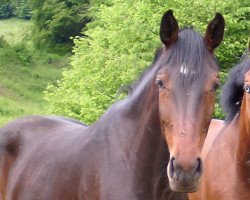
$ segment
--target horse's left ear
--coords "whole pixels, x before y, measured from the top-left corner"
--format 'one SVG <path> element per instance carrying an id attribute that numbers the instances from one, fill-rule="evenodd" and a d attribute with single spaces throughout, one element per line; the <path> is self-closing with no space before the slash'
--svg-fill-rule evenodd
<path id="1" fill-rule="evenodd" d="M 225 22 L 224 18 L 220 13 L 216 13 L 215 17 L 214 18 L 209 24 L 206 31 L 205 36 L 205 42 L 207 46 L 208 50 L 212 52 L 222 41 L 224 34 Z"/>
<path id="2" fill-rule="evenodd" d="M 178 38 L 178 36 L 179 28 L 178 23 L 176 19 L 173 14 L 173 12 L 172 10 L 168 10 L 163 16 L 161 21 L 160 30 L 160 37 L 163 44 L 167 47 L 174 43 Z"/>

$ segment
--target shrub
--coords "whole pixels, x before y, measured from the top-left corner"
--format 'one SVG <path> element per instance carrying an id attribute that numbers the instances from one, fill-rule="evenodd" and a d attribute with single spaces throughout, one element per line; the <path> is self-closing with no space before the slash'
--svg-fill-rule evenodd
<path id="1" fill-rule="evenodd" d="M 80 35 L 81 30 L 88 20 L 85 14 L 88 4 L 88 0 L 45 0 L 33 0 L 33 15 L 32 20 L 33 18 L 35 24 L 34 27 L 33 34 L 36 46 L 36 47 L 41 48 L 45 48 L 50 51 L 54 52 L 57 51 L 67 52 L 72 46 L 72 40 L 69 38 L 72 36 Z"/>
<path id="2" fill-rule="evenodd" d="M 12 9 L 11 5 L 10 0 L 0 0 L 0 19 L 3 18 L 8 18 L 12 16 Z"/>
<path id="3" fill-rule="evenodd" d="M 0 0 L 0 19 L 3 18 L 18 17 L 16 18 L 30 19 L 31 17 L 31 12 L 30 5 L 28 1 L 29 0 Z"/>
<path id="4" fill-rule="evenodd" d="M 28 0 L 12 0 L 11 4 L 13 9 L 13 15 L 18 18 L 29 19 L 31 18 L 31 6 Z"/>
<path id="5" fill-rule="evenodd" d="M 155 0 L 142 0 L 134 1 L 114 0 L 105 5 L 101 4 L 98 8 L 94 7 L 92 14 L 95 20 L 87 25 L 87 30 L 83 33 L 88 37 L 79 37 L 75 39 L 74 55 L 71 59 L 71 68 L 64 71 L 62 80 L 56 85 L 50 85 L 45 93 L 45 98 L 50 104 L 48 109 L 56 113 L 63 114 L 91 123 L 97 119 L 109 105 L 115 101 L 115 95 L 118 88 L 123 84 L 129 83 L 138 76 L 144 68 L 150 64 L 156 47 L 160 44 L 159 37 L 159 24 L 162 14 L 168 9 L 173 9 L 181 27 L 184 25 L 190 26 L 194 26 L 196 30 L 204 32 L 208 23 L 214 16 L 215 12 L 220 12 L 224 15 L 226 22 L 225 38 L 223 44 L 217 49 L 217 54 L 223 70 L 229 68 L 237 61 L 244 50 L 248 35 L 249 15 L 249 9 L 245 1 L 237 0 L 225 0 L 219 3 L 215 0 L 209 0 L 205 1 L 199 0 L 192 1 L 180 0 L 174 0 L 166 2 Z M 215 115 L 221 117 L 220 112 L 217 108 Z"/>

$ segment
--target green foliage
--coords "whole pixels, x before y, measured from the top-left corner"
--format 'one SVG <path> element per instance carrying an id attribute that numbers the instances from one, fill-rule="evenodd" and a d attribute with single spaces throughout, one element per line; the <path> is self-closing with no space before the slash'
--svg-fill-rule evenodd
<path id="1" fill-rule="evenodd" d="M 1 37 L 0 38 L 0 66 L 4 66 L 5 63 L 13 60 L 17 60 L 18 59 L 14 49 L 10 46 L 8 42 L 4 40 L 3 36 Z"/>
<path id="2" fill-rule="evenodd" d="M 31 16 L 30 4 L 29 4 L 28 0 L 0 0 L 0 19 L 3 18 L 17 17 L 18 18 L 29 19 Z"/>
<path id="3" fill-rule="evenodd" d="M 214 113 L 213 117 L 219 119 L 224 119 L 225 117 L 225 112 L 224 114 L 223 110 L 220 105 L 220 103 L 221 95 L 222 91 L 220 87 L 217 91 L 217 96 L 216 100 Z M 228 76 L 228 73 L 229 69 L 225 70 L 220 72 L 220 82 L 222 86 L 225 83 Z"/>
<path id="4" fill-rule="evenodd" d="M 13 8 L 13 15 L 18 18 L 29 19 L 31 18 L 31 5 L 30 5 L 28 0 L 12 0 L 12 3 L 11 4 Z"/>
<path id="5" fill-rule="evenodd" d="M 6 40 L 5 41 L 3 37 L 4 36 L 0 37 L 0 61 L 1 66 L 5 64 L 7 62 L 14 61 L 19 63 L 23 65 L 29 65 L 32 61 L 32 52 L 31 52 L 27 49 L 25 44 L 21 43 L 16 44 L 15 46 L 11 46 Z"/>
<path id="6" fill-rule="evenodd" d="M 238 0 L 225 0 L 219 3 L 215 0 L 197 0 L 193 1 L 179 0 L 164 1 L 162 0 L 140 0 L 136 1 L 128 0 L 111 0 L 104 4 L 98 1 L 96 5 L 92 5 L 90 10 L 92 16 L 95 20 L 87 25 L 87 30 L 83 33 L 88 37 L 78 37 L 74 40 L 75 44 L 74 51 L 75 55 L 71 59 L 71 68 L 64 70 L 62 80 L 55 85 L 50 85 L 45 94 L 45 98 L 49 103 L 48 109 L 52 112 L 67 115 L 91 123 L 97 119 L 109 105 L 115 101 L 115 95 L 118 88 L 123 84 L 131 83 L 145 67 L 149 65 L 152 60 L 155 49 L 160 43 L 158 34 L 160 21 L 163 13 L 168 9 L 173 9 L 181 27 L 185 26 L 193 26 L 198 30 L 204 33 L 208 23 L 214 16 L 216 12 L 220 12 L 224 15 L 226 22 L 226 29 L 224 43 L 218 48 L 217 53 L 221 64 L 224 69 L 231 67 L 238 59 L 244 50 L 248 35 L 249 15 L 249 7 L 246 7 L 246 2 Z M 215 115 L 221 117 L 220 112 L 217 108 Z"/>
<path id="7" fill-rule="evenodd" d="M 32 0 L 33 10 L 33 19 L 35 24 L 33 32 L 36 47 L 41 48 L 45 48 L 53 52 L 58 51 L 67 52 L 72 46 L 72 41 L 69 37 L 79 35 L 82 28 L 88 21 L 88 20 L 85 14 L 88 4 L 88 0 L 41 0 Z"/>
<path id="8" fill-rule="evenodd" d="M 3 18 L 8 18 L 12 16 L 12 10 L 10 0 L 0 0 L 0 19 Z"/>

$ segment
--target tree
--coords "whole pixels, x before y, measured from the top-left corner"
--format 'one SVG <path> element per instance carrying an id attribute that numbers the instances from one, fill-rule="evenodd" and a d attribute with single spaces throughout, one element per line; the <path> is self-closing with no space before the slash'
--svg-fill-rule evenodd
<path id="1" fill-rule="evenodd" d="M 12 16 L 12 9 L 11 5 L 10 0 L 0 0 L 0 19 L 3 18 L 8 18 Z"/>
<path id="2" fill-rule="evenodd" d="M 97 119 L 109 105 L 115 101 L 117 89 L 123 84 L 131 83 L 145 67 L 149 65 L 152 60 L 155 49 L 160 43 L 159 36 L 159 24 L 162 14 L 168 9 L 173 9 L 176 17 L 179 19 L 180 25 L 194 26 L 196 30 L 204 32 L 208 22 L 214 17 L 215 12 L 220 12 L 224 15 L 226 22 L 226 29 L 224 42 L 217 51 L 218 56 L 223 69 L 230 67 L 238 60 L 244 50 L 248 35 L 249 15 L 249 7 L 247 8 L 243 1 L 237 0 L 223 0 L 218 6 L 218 1 L 214 0 L 209 0 L 205 1 L 199 0 L 192 1 L 180 0 L 172 0 L 167 2 L 160 0 L 140 0 L 136 1 L 128 0 L 112 0 L 104 5 L 98 1 L 98 7 L 94 6 L 92 14 L 95 20 L 87 25 L 87 30 L 83 33 L 88 37 L 78 37 L 74 39 L 75 46 L 73 50 L 75 54 L 71 59 L 71 68 L 64 70 L 63 77 L 57 86 L 50 85 L 45 94 L 45 98 L 49 103 L 48 109 L 54 113 L 61 114 L 80 119 L 90 124 Z"/>
<path id="3" fill-rule="evenodd" d="M 0 18 L 6 18 L 15 17 L 19 18 L 30 19 L 31 15 L 31 11 L 29 2 L 27 1 L 29 0 L 0 0 Z"/>
<path id="4" fill-rule="evenodd" d="M 57 50 L 61 48 L 68 50 L 72 45 L 72 41 L 69 37 L 80 35 L 81 30 L 89 20 L 85 14 L 87 9 L 88 4 L 88 0 L 31 0 L 32 4 L 34 25 L 35 24 L 33 33 L 36 46 L 44 48 L 47 47 L 47 50 Z"/>
<path id="5" fill-rule="evenodd" d="M 31 6 L 28 1 L 29 0 L 12 0 L 11 3 L 11 5 L 13 9 L 13 16 L 20 18 L 26 19 L 30 19 L 31 17 Z"/>

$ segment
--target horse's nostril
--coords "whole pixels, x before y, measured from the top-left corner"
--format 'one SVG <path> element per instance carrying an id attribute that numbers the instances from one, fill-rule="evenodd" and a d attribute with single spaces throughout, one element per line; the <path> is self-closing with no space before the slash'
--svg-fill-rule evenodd
<path id="1" fill-rule="evenodd" d="M 172 179 L 174 175 L 174 170 L 175 172 L 174 167 L 175 158 L 173 157 L 171 157 L 170 161 L 169 165 L 170 163 L 169 174 Z"/>
<path id="2" fill-rule="evenodd" d="M 196 167 L 195 168 L 195 172 L 200 174 L 202 171 L 202 165 L 203 167 L 202 160 L 199 158 L 197 158 Z"/>

